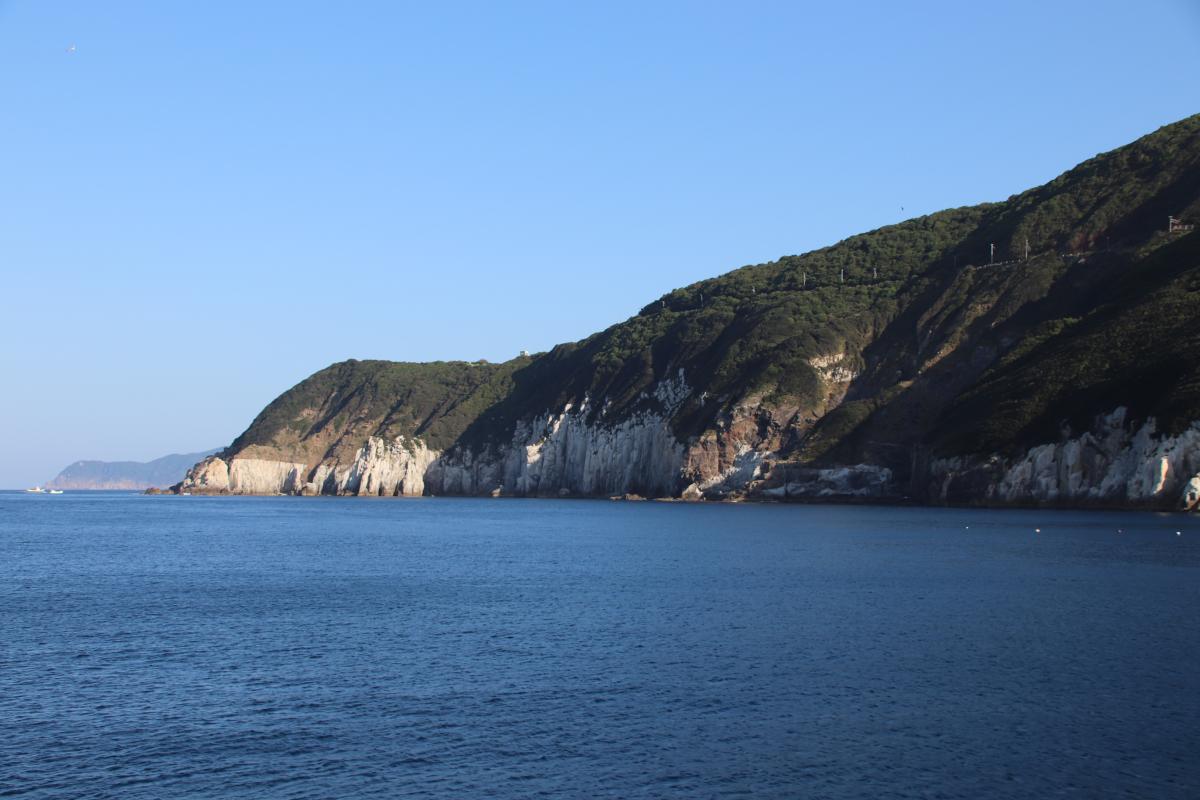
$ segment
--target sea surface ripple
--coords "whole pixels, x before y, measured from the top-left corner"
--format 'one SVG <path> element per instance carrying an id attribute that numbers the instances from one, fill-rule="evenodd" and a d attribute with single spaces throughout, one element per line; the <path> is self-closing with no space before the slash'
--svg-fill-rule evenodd
<path id="1" fill-rule="evenodd" d="M 906 798 L 1200 798 L 1200 521 L 1179 515 L 891 508 L 448 499 L 212 498 L 73 493 L 53 497 L 0 493 L 0 796 L 27 798 L 336 798 L 713 797 Z"/>

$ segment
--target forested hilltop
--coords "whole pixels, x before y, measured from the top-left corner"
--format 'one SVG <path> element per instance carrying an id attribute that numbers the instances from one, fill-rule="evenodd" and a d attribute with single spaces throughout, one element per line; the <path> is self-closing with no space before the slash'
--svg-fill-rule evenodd
<path id="1" fill-rule="evenodd" d="M 326 368 L 279 396 L 221 456 L 199 464 L 180 491 L 376 494 L 476 494 L 909 499 L 937 502 L 1185 505 L 1200 456 L 1193 442 L 1200 416 L 1200 273 L 1193 224 L 1200 220 L 1200 116 L 1193 116 L 1081 164 L 1052 181 L 998 203 L 947 210 L 848 238 L 830 247 L 741 269 L 673 291 L 649 303 L 636 316 L 585 339 L 504 363 L 349 361 Z"/>

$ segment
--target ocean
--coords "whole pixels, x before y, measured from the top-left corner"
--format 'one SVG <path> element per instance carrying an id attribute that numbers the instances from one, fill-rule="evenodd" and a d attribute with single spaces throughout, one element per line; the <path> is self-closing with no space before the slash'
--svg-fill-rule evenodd
<path id="1" fill-rule="evenodd" d="M 30 798 L 652 798 L 1200 798 L 1200 519 L 1169 514 L 495 499 L 205 498 L 81 492 L 50 497 L 0 492 L 0 796 Z"/>

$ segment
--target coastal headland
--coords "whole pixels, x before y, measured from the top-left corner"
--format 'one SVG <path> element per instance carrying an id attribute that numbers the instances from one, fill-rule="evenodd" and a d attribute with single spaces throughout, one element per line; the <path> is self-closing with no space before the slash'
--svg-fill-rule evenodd
<path id="1" fill-rule="evenodd" d="M 848 238 L 827 248 L 744 268 L 673 291 L 648 303 L 638 314 L 588 338 L 501 363 L 346 361 L 324 368 L 273 400 L 228 448 L 197 463 L 171 491 L 190 494 L 612 496 L 657 498 L 881 501 L 950 504 L 1192 508 L 1200 502 L 1200 237 L 1200 114 L 1080 164 L 1048 183 L 999 202 L 942 211 Z"/>

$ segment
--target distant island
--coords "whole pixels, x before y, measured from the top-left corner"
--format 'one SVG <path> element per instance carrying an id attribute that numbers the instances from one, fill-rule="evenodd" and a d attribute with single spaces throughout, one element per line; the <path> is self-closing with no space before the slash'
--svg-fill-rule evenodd
<path id="1" fill-rule="evenodd" d="M 228 448 L 193 467 L 174 492 L 256 494 L 588 496 L 1184 508 L 1200 503 L 1200 235 L 1200 118 L 1198 114 L 1087 161 L 1046 184 L 998 202 L 947 210 L 874 230 L 806 254 L 741 269 L 667 293 L 627 320 L 582 340 L 502 363 L 349 361 L 325 368 L 273 400 Z"/>
<path id="2" fill-rule="evenodd" d="M 46 484 L 47 489 L 96 490 L 139 490 L 157 486 L 166 486 L 180 481 L 194 463 L 219 451 L 209 450 L 196 453 L 168 455 L 148 462 L 83 460 L 75 462 L 60 471 L 56 477 Z"/>

